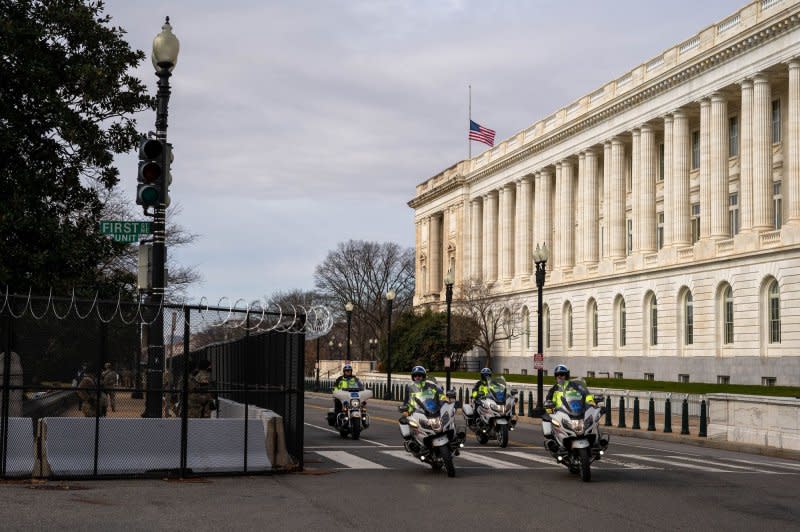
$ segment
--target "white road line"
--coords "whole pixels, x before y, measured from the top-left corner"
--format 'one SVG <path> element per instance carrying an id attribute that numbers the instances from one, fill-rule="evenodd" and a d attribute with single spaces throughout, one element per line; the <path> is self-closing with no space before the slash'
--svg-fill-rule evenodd
<path id="1" fill-rule="evenodd" d="M 381 453 L 419 465 L 428 467 L 428 465 L 415 457 L 404 450 L 399 450 L 395 451 L 381 451 Z"/>
<path id="2" fill-rule="evenodd" d="M 598 463 L 602 465 L 605 464 L 616 465 L 621 466 L 628 469 L 643 470 L 662 470 L 663 468 L 656 467 L 628 462 L 621 461 L 614 458 L 609 458 L 604 456 Z"/>
<path id="3" fill-rule="evenodd" d="M 356 456 L 350 453 L 342 451 L 315 451 L 316 453 L 329 459 L 340 463 L 352 469 L 386 469 L 386 467 L 376 463 Z"/>
<path id="4" fill-rule="evenodd" d="M 554 460 L 556 459 L 542 457 L 520 451 L 497 451 L 498 454 L 502 454 L 519 458 L 556 467 L 562 467 Z"/>
<path id="5" fill-rule="evenodd" d="M 304 421 L 304 425 L 324 431 L 339 434 L 339 432 L 335 430 L 329 428 L 316 425 L 305 422 Z M 364 438 L 360 438 L 360 441 L 366 442 L 381 447 L 391 447 L 391 446 L 383 443 L 371 440 Z"/>
<path id="6" fill-rule="evenodd" d="M 630 454 L 618 454 L 617 456 L 627 457 L 632 459 L 658 463 L 664 465 L 672 465 L 677 467 L 700 470 L 709 472 L 724 473 L 731 473 L 731 471 L 727 470 L 690 464 L 671 462 L 661 459 Z"/>
<path id="7" fill-rule="evenodd" d="M 458 458 L 497 469 L 528 469 L 527 467 L 513 463 L 495 459 L 485 456 L 461 451 L 460 455 Z"/>
<path id="8" fill-rule="evenodd" d="M 730 460 L 732 461 L 749 464 L 750 465 L 764 467 L 769 467 L 794 470 L 795 471 L 800 470 L 800 464 L 796 464 L 784 462 L 777 462 L 755 461 L 750 460 L 738 459 L 731 458 Z"/>
<path id="9" fill-rule="evenodd" d="M 766 471 L 759 469 L 751 467 L 747 467 L 713 461 L 695 458 L 682 457 L 682 456 L 669 455 L 667 458 L 672 458 L 692 462 L 696 462 L 713 465 L 735 469 L 758 473 L 771 474 L 783 474 L 778 472 L 770 471 Z"/>

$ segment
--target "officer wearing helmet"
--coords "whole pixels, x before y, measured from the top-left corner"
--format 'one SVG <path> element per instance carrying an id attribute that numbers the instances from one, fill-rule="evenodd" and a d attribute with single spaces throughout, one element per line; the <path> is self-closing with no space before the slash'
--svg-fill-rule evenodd
<path id="1" fill-rule="evenodd" d="M 415 398 L 424 395 L 432 395 L 439 398 L 440 401 L 449 402 L 449 400 L 444 392 L 434 383 L 427 380 L 427 372 L 424 367 L 418 365 L 413 367 L 411 373 L 412 382 L 407 388 L 407 395 L 406 400 L 400 408 L 404 418 L 409 415 L 415 410 Z"/>
<path id="2" fill-rule="evenodd" d="M 561 406 L 562 399 L 565 391 L 568 387 L 572 387 L 578 390 L 584 395 L 586 403 L 591 405 L 595 405 L 595 401 L 593 397 L 580 379 L 570 381 L 570 372 L 567 366 L 560 364 L 555 367 L 553 372 L 556 379 L 556 383 L 548 392 L 545 402 L 545 407 L 546 413 L 542 418 L 542 424 L 543 432 L 546 438 L 552 438 L 552 427 L 549 416 L 553 411 Z"/>
<path id="3" fill-rule="evenodd" d="M 485 367 L 480 370 L 480 379 L 474 384 L 471 396 L 473 403 L 473 416 L 477 416 L 477 408 L 482 400 L 488 393 L 492 375 L 492 369 Z"/>
<path id="4" fill-rule="evenodd" d="M 337 378 L 334 383 L 334 390 L 347 390 L 352 389 L 363 390 L 363 386 L 360 380 L 353 374 L 353 367 L 350 363 L 343 365 L 342 375 Z M 342 410 L 342 402 L 335 398 L 335 412 L 337 413 Z"/>

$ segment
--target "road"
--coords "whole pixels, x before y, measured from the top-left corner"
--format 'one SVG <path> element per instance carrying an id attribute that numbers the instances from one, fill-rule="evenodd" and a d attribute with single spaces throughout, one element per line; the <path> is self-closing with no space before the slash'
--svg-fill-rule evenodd
<path id="1" fill-rule="evenodd" d="M 471 436 L 462 454 L 456 458 L 457 477 L 451 478 L 409 458 L 400 445 L 396 406 L 376 400 L 371 403 L 372 424 L 359 441 L 343 439 L 326 425 L 325 416 L 331 397 L 313 395 L 306 398 L 305 472 L 299 474 L 201 479 L 192 481 L 128 480 L 47 483 L 9 482 L 0 484 L 0 519 L 5 530 L 57 528 L 80 530 L 344 530 L 475 530 L 479 529 L 528 530 L 558 529 L 627 530 L 800 530 L 800 507 L 797 503 L 797 485 L 800 480 L 800 462 L 681 444 L 613 436 L 607 458 L 593 465 L 592 483 L 585 483 L 551 460 L 541 447 L 539 425 L 519 424 L 506 450 L 493 443 L 481 447 Z"/>

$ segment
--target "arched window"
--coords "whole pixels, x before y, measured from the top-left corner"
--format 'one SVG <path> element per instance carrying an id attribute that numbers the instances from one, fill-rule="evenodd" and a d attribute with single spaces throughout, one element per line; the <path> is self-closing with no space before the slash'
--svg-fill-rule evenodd
<path id="1" fill-rule="evenodd" d="M 567 349 L 573 348 L 573 317 L 572 306 L 570 302 L 566 302 L 564 308 L 564 312 L 563 316 L 564 322 L 564 344 Z"/>
<path id="2" fill-rule="evenodd" d="M 528 308 L 524 307 L 522 312 L 523 328 L 523 337 L 522 342 L 523 350 L 526 351 L 530 349 L 530 313 Z"/>
<path id="3" fill-rule="evenodd" d="M 780 298 L 780 290 L 777 280 L 772 280 L 767 291 L 769 328 L 769 343 L 781 343 Z"/>
<path id="4" fill-rule="evenodd" d="M 551 344 L 550 329 L 550 323 L 549 306 L 545 305 L 543 307 L 543 331 L 545 348 L 550 348 Z"/>
<path id="5" fill-rule="evenodd" d="M 734 341 L 734 321 L 733 298 L 732 286 L 726 285 L 722 290 L 722 334 L 723 344 L 732 344 Z"/>
<path id="6" fill-rule="evenodd" d="M 649 320 L 649 345 L 654 346 L 658 344 L 658 327 L 657 304 L 657 298 L 653 293 L 649 299 L 647 307 Z"/>
<path id="7" fill-rule="evenodd" d="M 684 344 L 687 345 L 693 345 L 693 318 L 694 314 L 693 305 L 693 297 L 691 291 L 687 290 L 684 301 Z"/>
<path id="8" fill-rule="evenodd" d="M 615 322 L 617 335 L 617 343 L 618 347 L 622 347 L 626 346 L 626 307 L 624 297 L 618 296 L 616 303 L 616 311 Z"/>
<path id="9" fill-rule="evenodd" d="M 590 347 L 598 347 L 598 323 L 597 304 L 594 299 L 590 299 L 587 309 L 588 332 L 588 336 L 590 339 Z"/>

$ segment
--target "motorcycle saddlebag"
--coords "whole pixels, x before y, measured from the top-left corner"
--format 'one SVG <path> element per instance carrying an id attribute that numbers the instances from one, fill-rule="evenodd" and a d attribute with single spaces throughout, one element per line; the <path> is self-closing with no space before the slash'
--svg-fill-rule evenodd
<path id="1" fill-rule="evenodd" d="M 462 410 L 466 416 L 472 416 L 474 412 L 473 406 L 471 404 L 465 403 L 462 406 Z"/>

